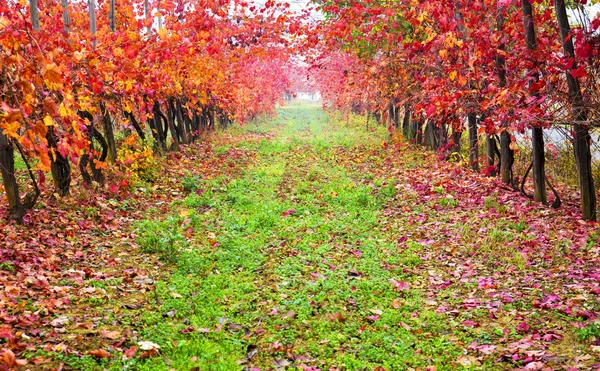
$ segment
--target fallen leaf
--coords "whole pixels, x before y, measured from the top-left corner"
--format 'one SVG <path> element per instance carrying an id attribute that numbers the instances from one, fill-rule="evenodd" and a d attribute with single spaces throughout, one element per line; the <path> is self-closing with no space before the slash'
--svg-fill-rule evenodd
<path id="1" fill-rule="evenodd" d="M 104 330 L 100 331 L 100 337 L 109 339 L 114 340 L 118 339 L 120 338 L 122 334 L 120 331 L 115 331 Z"/>
<path id="2" fill-rule="evenodd" d="M 156 349 L 160 349 L 160 347 L 158 344 L 148 341 L 139 341 L 138 344 L 141 350 L 147 351 L 150 350 Z"/>
<path id="3" fill-rule="evenodd" d="M 346 321 L 346 319 L 342 313 L 340 312 L 335 312 L 337 313 L 329 314 L 326 319 L 332 322 L 340 322 L 342 323 Z"/>
<path id="4" fill-rule="evenodd" d="M 97 349 L 95 350 L 89 351 L 88 354 L 98 358 L 110 358 L 111 356 L 111 354 L 107 351 L 103 349 Z"/>

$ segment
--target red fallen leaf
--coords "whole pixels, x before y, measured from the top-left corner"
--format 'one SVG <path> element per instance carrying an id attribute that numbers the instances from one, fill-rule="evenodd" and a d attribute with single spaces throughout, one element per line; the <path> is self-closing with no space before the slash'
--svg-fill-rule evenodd
<path id="1" fill-rule="evenodd" d="M 281 216 L 285 217 L 295 214 L 296 210 L 294 209 L 291 209 L 287 210 L 281 213 Z"/>
<path id="2" fill-rule="evenodd" d="M 530 326 L 524 321 L 520 323 L 516 328 L 517 333 L 524 333 L 530 330 Z"/>
<path id="3" fill-rule="evenodd" d="M 89 351 L 88 354 L 98 358 L 110 358 L 111 356 L 111 354 L 107 351 L 103 349 L 97 349 L 95 350 Z"/>
<path id="4" fill-rule="evenodd" d="M 4 327 L 0 327 L 0 338 L 8 339 L 12 339 L 14 336 L 11 328 L 7 326 L 2 326 Z"/>
<path id="5" fill-rule="evenodd" d="M 380 319 L 380 315 L 371 315 L 366 318 L 368 321 L 373 322 L 378 321 L 376 320 Z"/>
<path id="6" fill-rule="evenodd" d="M 119 187 L 115 184 L 110 184 L 109 187 L 109 191 L 112 193 L 118 193 L 119 191 Z"/>
<path id="7" fill-rule="evenodd" d="M 182 334 L 185 334 L 189 333 L 194 332 L 194 327 L 192 326 L 188 326 L 188 327 L 182 330 L 181 331 Z"/>
<path id="8" fill-rule="evenodd" d="M 563 336 L 558 334 L 552 333 L 548 333 L 544 335 L 543 334 L 542 339 L 545 341 L 560 340 L 564 337 Z"/>
<path id="9" fill-rule="evenodd" d="M 475 322 L 471 320 L 466 320 L 462 322 L 460 322 L 464 325 L 468 327 L 475 328 L 480 327 L 480 324 Z"/>
<path id="10" fill-rule="evenodd" d="M 124 352 L 123 355 L 125 358 L 129 359 L 133 357 L 137 351 L 137 347 L 136 346 L 132 346 Z"/>
<path id="11" fill-rule="evenodd" d="M 393 279 L 389 279 L 389 281 L 394 287 L 396 289 L 400 291 L 408 290 L 409 288 L 409 284 L 405 283 L 406 282 L 397 281 Z"/>

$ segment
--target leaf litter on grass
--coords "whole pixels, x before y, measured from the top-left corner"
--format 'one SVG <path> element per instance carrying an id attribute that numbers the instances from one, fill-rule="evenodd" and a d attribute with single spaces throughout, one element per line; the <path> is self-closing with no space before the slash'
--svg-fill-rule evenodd
<path id="1" fill-rule="evenodd" d="M 26 217 L 24 225 L 2 222 L 0 245 L 0 364 L 9 369 L 22 366 L 37 369 L 80 369 L 95 362 L 78 361 L 86 356 L 98 359 L 114 358 L 119 353 L 130 359 L 136 354 L 135 341 L 141 313 L 152 307 L 155 282 L 164 278 L 170 269 L 153 256 L 139 253 L 131 227 L 134 222 L 143 218 L 150 212 L 167 212 L 171 202 L 185 197 L 186 192 L 181 189 L 180 180 L 190 166 L 200 179 L 225 175 L 232 176 L 253 159 L 253 153 L 242 149 L 215 155 L 212 148 L 230 139 L 217 136 L 205 142 L 188 146 L 184 153 L 169 157 L 159 180 L 153 184 L 141 183 L 134 189 L 115 192 L 99 190 L 94 191 L 75 187 L 70 197 L 56 200 L 49 188 L 41 197 L 42 208 L 31 211 Z M 263 135 L 240 135 L 237 139 L 251 142 L 263 139 Z M 225 159 L 235 161 L 234 166 L 222 166 Z"/>
<path id="2" fill-rule="evenodd" d="M 94 252 L 98 258 L 77 257 L 82 238 L 73 243 L 71 257 L 81 264 L 71 284 L 56 285 L 57 278 L 46 279 L 67 292 L 55 291 L 48 301 L 79 295 L 96 305 L 87 318 L 81 303 L 62 304 L 41 316 L 52 337 L 30 331 L 25 322 L 10 323 L 0 331 L 6 362 L 19 362 L 27 354 L 29 365 L 61 362 L 74 369 L 205 370 L 437 370 L 474 369 L 584 370 L 598 368 L 599 261 L 598 225 L 580 221 L 571 196 L 565 197 L 567 206 L 556 211 L 531 203 L 492 179 L 482 177 L 454 164 L 440 162 L 420 149 L 391 141 L 382 146 L 386 131 L 366 133 L 359 122 L 341 122 L 320 113 L 318 106 L 289 106 L 281 110 L 279 119 L 264 123 L 258 136 L 254 127 L 239 128 L 222 138 L 217 151 L 198 149 L 194 156 L 179 158 L 179 175 L 154 189 L 155 211 L 118 215 L 127 221 L 174 218 L 186 241 L 186 248 L 166 267 L 151 256 L 126 249 L 136 237 L 114 226 L 106 236 L 94 236 L 85 251 L 93 251 L 97 240 L 104 248 Z M 185 170 L 197 174 L 199 183 L 191 193 L 177 191 Z M 20 322 L 37 308 L 19 307 L 17 295 L 10 297 L 11 311 Z M 129 274 L 110 273 L 102 259 L 108 251 L 116 273 L 129 263 Z M 63 236 L 80 236 L 81 230 L 65 222 Z M 116 298 L 114 287 L 124 287 L 128 300 Z M 57 260 L 52 262 L 53 272 L 64 272 Z M 18 330 L 30 335 L 14 340 Z M 33 292 L 36 282 L 22 286 Z M 13 269 L 8 259 L 3 272 Z M 70 250 L 59 244 L 57 253 Z M 249 152 L 258 156 L 247 162 Z M 100 205 L 100 221 L 106 211 Z"/>

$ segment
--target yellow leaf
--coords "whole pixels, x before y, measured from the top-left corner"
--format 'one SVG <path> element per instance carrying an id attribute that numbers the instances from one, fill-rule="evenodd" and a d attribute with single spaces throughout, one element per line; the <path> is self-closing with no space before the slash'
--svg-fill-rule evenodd
<path id="1" fill-rule="evenodd" d="M 448 56 L 447 50 L 443 49 L 439 51 L 439 56 L 444 60 L 448 59 L 447 58 L 447 54 Z"/>
<path id="2" fill-rule="evenodd" d="M 59 108 L 59 113 L 61 117 L 65 117 L 69 116 L 69 111 L 65 106 L 64 104 L 61 104 Z"/>
<path id="3" fill-rule="evenodd" d="M 46 115 L 43 120 L 45 126 L 53 126 L 54 124 L 51 116 L 47 115 Z"/>
<path id="4" fill-rule="evenodd" d="M 3 131 L 6 136 L 11 137 L 18 139 L 20 137 L 19 136 L 17 132 L 20 126 L 19 122 L 14 121 L 12 122 L 5 121 L 5 122 L 0 123 L 0 129 L 4 129 Z"/>
<path id="5" fill-rule="evenodd" d="M 457 75 L 457 71 L 452 71 L 449 75 L 450 80 L 453 81 L 456 79 Z"/>

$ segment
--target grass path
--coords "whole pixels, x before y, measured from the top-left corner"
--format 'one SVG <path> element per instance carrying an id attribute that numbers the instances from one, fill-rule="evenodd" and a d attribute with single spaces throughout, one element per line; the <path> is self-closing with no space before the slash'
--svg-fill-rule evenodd
<path id="1" fill-rule="evenodd" d="M 150 312 L 145 316 L 140 338 L 159 344 L 162 356 L 133 362 L 136 368 L 149 370 L 170 369 L 230 370 L 239 369 L 346 369 L 350 370 L 373 369 L 378 366 L 394 370 L 435 365 L 440 369 L 451 369 L 461 351 L 447 339 L 444 321 L 432 311 L 424 310 L 421 292 L 410 287 L 414 277 L 407 269 L 422 264 L 418 255 L 412 250 L 398 251 L 396 243 L 382 227 L 382 206 L 397 194 L 394 186 L 377 180 L 370 186 L 363 183 L 365 174 L 351 172 L 341 162 L 354 160 L 352 149 L 357 146 L 381 147 L 382 133 L 375 134 L 330 123 L 328 118 L 317 106 L 291 105 L 281 110 L 278 120 L 259 130 L 273 130 L 276 137 L 255 143 L 238 143 L 239 148 L 257 150 L 257 161 L 237 179 L 213 179 L 193 187 L 198 190 L 172 208 L 172 225 L 187 225 L 197 231 L 179 256 L 175 257 L 176 268 L 170 280 L 157 286 L 160 312 Z M 161 230 L 142 224 L 139 234 L 142 245 L 148 236 L 163 233 L 176 237 L 172 229 Z M 359 161 L 382 161 L 375 150 L 370 158 Z"/>

